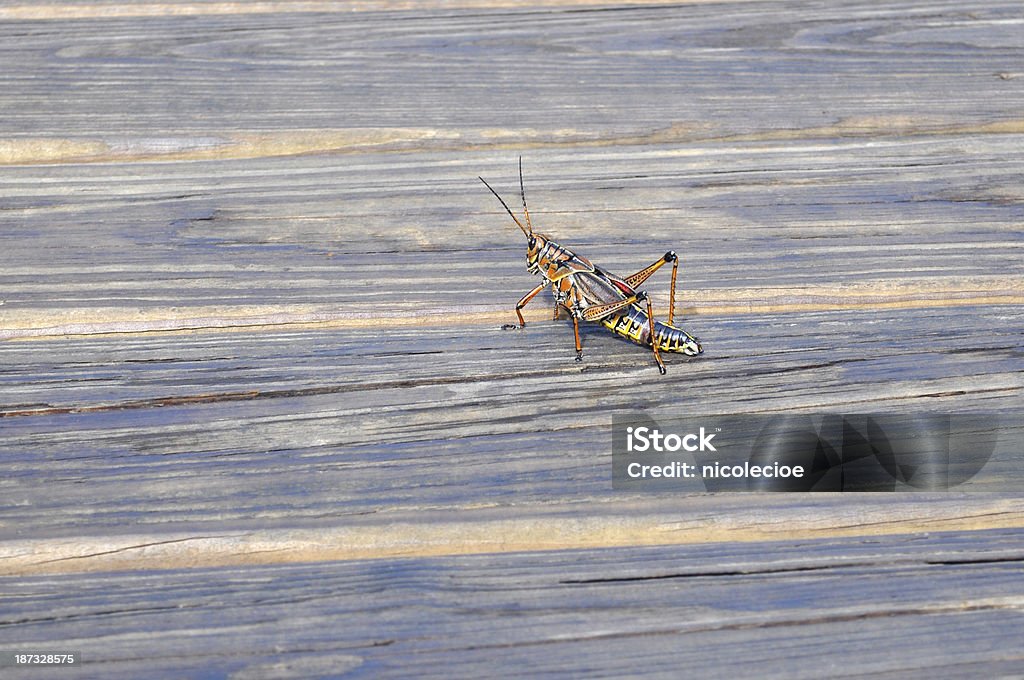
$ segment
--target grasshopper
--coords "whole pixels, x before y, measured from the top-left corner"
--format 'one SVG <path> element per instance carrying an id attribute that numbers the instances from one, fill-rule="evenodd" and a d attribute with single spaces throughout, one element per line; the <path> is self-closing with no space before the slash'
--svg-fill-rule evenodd
<path id="1" fill-rule="evenodd" d="M 519 163 L 520 190 L 526 225 L 522 223 L 501 197 L 483 178 L 478 177 L 498 200 L 527 238 L 527 272 L 542 276 L 542 282 L 521 298 L 514 308 L 520 323 L 504 325 L 505 329 L 522 329 L 527 325 L 520 311 L 546 287 L 550 286 L 554 297 L 554 319 L 558 320 L 561 310 L 567 311 L 573 322 L 577 362 L 582 361 L 582 348 L 579 331 L 579 320 L 600 323 L 614 333 L 642 346 L 651 348 L 661 374 L 667 373 L 660 352 L 676 352 L 695 357 L 703 351 L 700 342 L 686 331 L 673 326 L 675 291 L 679 258 L 672 250 L 650 265 L 625 278 L 619 278 L 552 240 L 549 236 L 534 232 L 526 202 L 521 157 Z M 668 322 L 655 321 L 650 298 L 637 288 L 669 261 L 672 265 Z"/>

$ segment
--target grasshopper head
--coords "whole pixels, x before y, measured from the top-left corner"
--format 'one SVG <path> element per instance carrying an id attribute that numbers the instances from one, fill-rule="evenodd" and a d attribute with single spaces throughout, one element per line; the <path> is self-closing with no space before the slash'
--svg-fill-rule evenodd
<path id="1" fill-rule="evenodd" d="M 541 252 L 548 242 L 548 238 L 545 235 L 531 232 L 528 236 L 527 247 L 527 271 L 532 274 L 539 272 L 539 260 Z"/>

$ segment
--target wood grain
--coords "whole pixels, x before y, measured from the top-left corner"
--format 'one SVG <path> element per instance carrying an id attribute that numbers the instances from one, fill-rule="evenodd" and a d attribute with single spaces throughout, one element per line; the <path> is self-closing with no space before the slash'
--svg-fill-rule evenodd
<path id="1" fill-rule="evenodd" d="M 1021 666 L 1022 531 L 1006 530 L 914 536 L 607 549 L 236 568 L 0 579 L 7 604 L 1 620 L 5 648 L 32 646 L 55 640 L 82 653 L 82 671 L 91 677 L 132 678 L 137 676 L 263 678 L 286 677 L 464 677 L 490 673 L 505 675 L 645 675 L 677 677 L 681 667 L 713 677 L 817 678 L 822 675 L 906 677 L 908 669 L 956 676 L 1015 675 Z M 34 669 L 10 677 L 36 677 Z"/>
<path id="2" fill-rule="evenodd" d="M 945 494 L 623 494 L 610 489 L 612 415 L 960 412 L 1019 424 L 1024 413 L 1024 117 L 1023 24 L 1017 2 L 632 3 L 168 2 L 0 4 L 0 337 L 0 570 L 5 596 L 4 645 L 79 642 L 95 677 L 137 677 L 149 655 L 156 675 L 323 676 L 482 671 L 495 654 L 521 673 L 628 674 L 643 661 L 657 674 L 701 666 L 712 675 L 822 676 L 822 645 L 837 651 L 827 674 L 908 673 L 937 667 L 973 675 L 1017 672 L 1022 662 L 1009 641 L 1019 634 L 1020 493 L 1024 451 L 1007 451 L 973 484 Z M 706 347 L 699 359 L 670 356 L 662 378 L 648 353 L 592 327 L 584 329 L 585 363 L 576 365 L 569 322 L 551 322 L 548 300 L 527 308 L 527 329 L 503 332 L 516 300 L 536 283 L 524 269 L 524 239 L 476 176 L 516 203 L 520 154 L 535 225 L 609 270 L 626 275 L 673 249 L 682 256 L 677 317 Z M 693 557 L 710 590 L 647 579 L 644 562 Z M 481 595 L 473 606 L 435 585 L 449 573 L 499 581 L 506 599 Z M 823 552 L 827 577 L 789 603 L 781 594 L 824 575 L 772 570 Z M 667 274 L 646 285 L 660 314 L 667 310 Z M 901 567 L 862 551 L 875 544 L 911 558 Z M 953 546 L 979 564 L 927 561 Z M 513 604 L 561 596 L 558 614 Z M 744 577 L 724 573 L 737 553 L 753 564 Z M 204 578 L 212 582 L 207 600 L 180 597 Z M 192 660 L 180 659 L 183 636 L 203 640 Z M 566 574 L 609 581 L 581 588 L 558 580 Z M 908 653 L 865 654 L 895 639 Z M 614 575 L 638 570 L 650 592 Z M 281 611 L 297 612 L 286 630 L 271 630 Z M 335 633 L 349 614 L 365 633 Z M 180 633 L 157 639 L 170 612 Z M 71 614 L 51 614 L 65 592 Z M 440 633 L 415 632 L 441 616 Z M 855 578 L 839 564 L 860 559 Z M 985 563 L 993 550 L 1013 560 Z"/>

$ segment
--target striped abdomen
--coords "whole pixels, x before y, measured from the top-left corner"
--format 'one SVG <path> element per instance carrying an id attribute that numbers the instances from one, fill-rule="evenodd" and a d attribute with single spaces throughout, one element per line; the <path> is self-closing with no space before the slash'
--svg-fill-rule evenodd
<path id="1" fill-rule="evenodd" d="M 622 313 L 614 314 L 599 320 L 602 324 L 614 333 L 643 346 L 650 346 L 650 329 L 647 312 L 635 303 Z M 654 325 L 654 332 L 660 351 L 684 353 L 690 355 L 695 355 L 701 353 L 702 349 L 698 341 L 683 330 L 655 320 Z"/>

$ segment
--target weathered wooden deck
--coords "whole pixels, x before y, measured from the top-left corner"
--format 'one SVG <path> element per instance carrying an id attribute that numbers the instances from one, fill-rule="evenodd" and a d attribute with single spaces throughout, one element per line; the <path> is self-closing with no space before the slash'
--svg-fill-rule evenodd
<path id="1" fill-rule="evenodd" d="M 971 411 L 1018 422 L 1024 408 L 1024 16 L 1017 2 L 655 3 L 393 2 L 0 4 L 0 485 L 0 650 L 78 651 L 84 663 L 76 677 L 300 677 L 518 674 L 818 677 L 942 672 L 963 676 L 1024 674 L 1024 493 L 626 495 L 610 488 L 612 414 Z M 585 363 L 575 364 L 570 323 L 551 321 L 547 299 L 527 307 L 525 331 L 502 331 L 516 300 L 536 283 L 524 270 L 524 239 L 476 176 L 514 200 L 520 153 L 535 226 L 614 272 L 629 273 L 673 248 L 681 255 L 679 322 L 704 341 L 704 357 L 667 356 L 668 374 L 660 377 L 649 353 L 594 328 L 584 330 Z M 667 272 L 647 284 L 657 309 L 667 305 Z M 1010 462 L 1000 474 L 1024 483 L 1024 468 Z"/>

